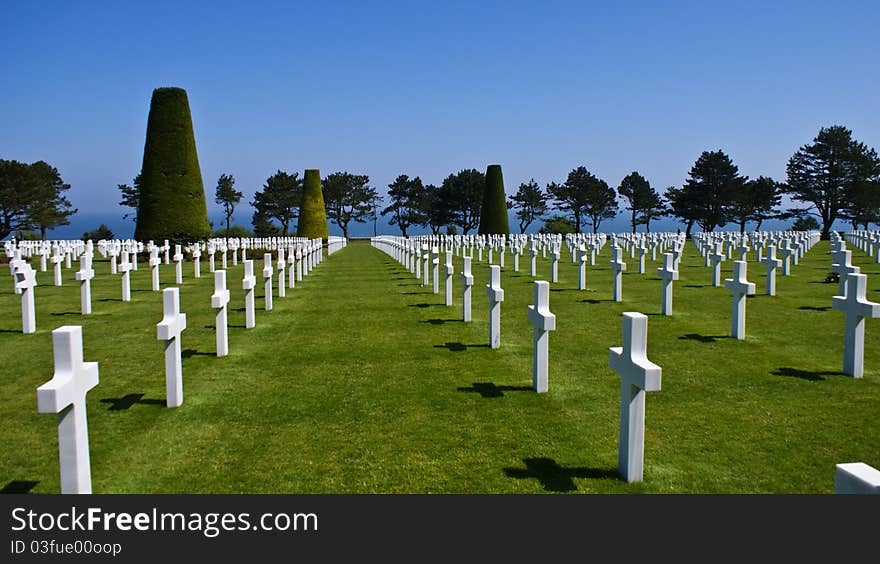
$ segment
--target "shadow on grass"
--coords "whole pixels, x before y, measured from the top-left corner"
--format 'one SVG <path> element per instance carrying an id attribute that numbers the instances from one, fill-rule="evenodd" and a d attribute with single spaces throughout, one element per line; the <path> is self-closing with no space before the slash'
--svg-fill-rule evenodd
<path id="1" fill-rule="evenodd" d="M 104 398 L 99 401 L 102 403 L 108 403 L 113 404 L 107 409 L 111 411 L 129 410 L 134 404 L 166 406 L 165 400 L 153 399 L 143 399 L 144 393 L 131 393 L 119 398 Z"/>
<path id="2" fill-rule="evenodd" d="M 531 391 L 534 389 L 530 386 L 514 386 L 504 385 L 498 386 L 491 382 L 475 382 L 469 387 L 458 387 L 456 391 L 472 393 L 478 393 L 484 398 L 490 398 L 505 397 L 503 392 L 522 391 Z"/>
<path id="3" fill-rule="evenodd" d="M 50 313 L 50 315 L 55 316 L 76 315 L 81 315 L 81 312 L 77 311 L 68 311 L 66 312 L 54 312 Z"/>
<path id="4" fill-rule="evenodd" d="M 590 299 L 577 300 L 578 303 L 584 303 L 593 304 L 593 305 L 605 302 L 612 302 L 615 300 L 611 299 L 602 299 L 588 298 Z"/>
<path id="5" fill-rule="evenodd" d="M 435 325 L 441 325 L 446 323 L 450 323 L 463 322 L 463 319 L 442 319 L 437 318 L 431 319 L 421 321 L 421 323 L 429 323 Z"/>
<path id="6" fill-rule="evenodd" d="M 802 310 L 815 311 L 819 312 L 823 312 L 831 310 L 833 308 L 830 306 L 819 307 L 815 306 L 801 306 L 796 309 Z"/>
<path id="7" fill-rule="evenodd" d="M 706 284 L 702 285 L 698 284 L 687 284 L 689 285 L 684 285 L 685 288 L 700 288 L 709 287 L 712 285 L 710 284 Z"/>
<path id="8" fill-rule="evenodd" d="M 510 478 L 521 479 L 536 479 L 540 481 L 545 491 L 561 492 L 578 490 L 572 478 L 601 479 L 620 478 L 616 470 L 595 468 L 578 467 L 568 468 L 560 466 L 554 459 L 543 457 L 538 458 L 523 458 L 526 468 L 503 468 L 505 475 Z"/>
<path id="9" fill-rule="evenodd" d="M 489 348 L 489 344 L 466 344 L 459 342 L 447 342 L 441 345 L 434 345 L 434 348 L 445 348 L 453 352 L 461 352 L 466 350 L 469 348 Z"/>
<path id="10" fill-rule="evenodd" d="M 731 339 L 732 337 L 728 335 L 720 335 L 712 336 L 704 335 L 696 333 L 689 333 L 679 337 L 680 340 L 692 340 L 697 341 L 703 343 L 713 343 L 719 340 L 727 339 Z"/>
<path id="11" fill-rule="evenodd" d="M 28 494 L 40 481 L 30 481 L 12 480 L 5 485 L 0 491 L 0 494 Z"/>
<path id="12" fill-rule="evenodd" d="M 425 303 L 419 303 L 417 304 L 408 304 L 408 307 L 415 307 L 422 308 L 433 307 L 442 306 L 445 304 L 433 303 L 435 304 Z"/>
<path id="13" fill-rule="evenodd" d="M 194 356 L 215 356 L 215 353 L 201 352 L 194 349 L 184 349 L 181 353 L 181 357 L 185 359 L 190 358 Z"/>
<path id="14" fill-rule="evenodd" d="M 802 370 L 790 367 L 781 367 L 771 373 L 771 375 L 797 378 L 809 381 L 823 381 L 826 379 L 822 376 L 843 375 L 843 372 L 831 371 L 810 371 Z"/>

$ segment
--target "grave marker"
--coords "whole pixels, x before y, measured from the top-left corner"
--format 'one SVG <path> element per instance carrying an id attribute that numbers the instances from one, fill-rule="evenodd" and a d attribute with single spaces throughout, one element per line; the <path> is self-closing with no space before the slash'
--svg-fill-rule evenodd
<path id="1" fill-rule="evenodd" d="M 528 306 L 528 315 L 533 327 L 533 387 L 536 392 L 541 393 L 547 392 L 548 388 L 549 358 L 549 332 L 556 330 L 556 317 L 549 309 L 549 283 L 545 281 L 534 281 L 534 304 Z"/>
<path id="2" fill-rule="evenodd" d="M 179 407 L 183 401 L 181 332 L 186 329 L 186 314 L 180 313 L 179 296 L 179 287 L 163 289 L 163 320 L 157 324 L 157 339 L 165 342 L 166 403 L 166 407 Z"/>

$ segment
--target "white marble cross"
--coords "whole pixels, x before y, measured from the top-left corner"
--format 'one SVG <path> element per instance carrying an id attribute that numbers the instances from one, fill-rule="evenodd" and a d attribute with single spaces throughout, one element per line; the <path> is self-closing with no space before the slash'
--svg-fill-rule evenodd
<path id="1" fill-rule="evenodd" d="M 109 252 L 110 258 L 111 274 L 116 275 L 117 273 L 117 263 L 118 249 L 115 244 L 110 247 Z"/>
<path id="2" fill-rule="evenodd" d="M 303 260 L 303 249 L 302 245 L 297 245 L 296 252 L 297 270 L 296 277 L 296 281 L 300 283 L 303 279 L 303 267 L 304 269 Z"/>
<path id="3" fill-rule="evenodd" d="M 772 296 L 776 296 L 776 269 L 782 265 L 782 261 L 776 258 L 776 247 L 773 245 L 769 245 L 766 247 L 767 255 L 758 261 L 766 266 L 766 295 Z M 759 254 L 761 252 L 759 248 Z"/>
<path id="4" fill-rule="evenodd" d="M 430 258 L 429 249 L 427 244 L 423 244 L 421 248 L 422 256 L 422 276 L 423 274 L 422 282 L 422 286 L 427 286 L 429 283 L 429 262 Z"/>
<path id="5" fill-rule="evenodd" d="M 294 289 L 296 284 L 296 266 L 295 249 L 293 246 L 289 246 L 287 254 L 288 274 L 288 289 Z"/>
<path id="6" fill-rule="evenodd" d="M 755 284 L 747 281 L 747 262 L 743 261 L 734 261 L 733 275 L 733 279 L 725 279 L 724 287 L 732 292 L 732 314 L 731 335 L 740 340 L 745 339 L 746 307 L 746 296 L 755 294 Z"/>
<path id="7" fill-rule="evenodd" d="M 790 272 L 790 266 L 791 258 L 794 252 L 791 246 L 791 242 L 785 239 L 784 246 L 778 248 L 778 253 L 782 261 L 783 261 L 782 266 L 783 270 L 782 272 L 783 276 L 789 276 Z"/>
<path id="8" fill-rule="evenodd" d="M 170 259 L 169 255 L 170 249 L 170 245 L 168 240 L 164 240 L 163 246 L 162 248 L 164 252 L 164 262 L 165 266 L 170 264 Z"/>
<path id="9" fill-rule="evenodd" d="M 35 270 L 26 261 L 22 260 L 17 263 L 15 270 L 15 288 L 21 292 L 22 328 L 22 332 L 27 335 L 36 331 L 34 290 L 37 285 Z"/>
<path id="10" fill-rule="evenodd" d="M 214 243 L 208 243 L 207 247 L 207 251 L 209 256 L 209 272 L 213 274 L 216 270 L 215 265 L 215 260 L 216 248 Z"/>
<path id="11" fill-rule="evenodd" d="M 278 256 L 276 265 L 278 273 L 278 297 L 286 297 L 285 275 L 286 273 L 285 252 L 283 246 L 278 248 Z"/>
<path id="12" fill-rule="evenodd" d="M 122 273 L 121 281 L 122 301 L 126 302 L 131 301 L 131 291 L 130 276 L 132 268 L 132 264 L 128 258 L 128 253 L 123 252 L 121 262 L 118 267 L 118 272 Z"/>
<path id="13" fill-rule="evenodd" d="M 81 315 L 87 315 L 92 313 L 91 303 L 90 281 L 94 276 L 94 271 L 91 264 L 93 258 L 87 251 L 80 256 L 80 270 L 75 274 L 76 280 L 80 282 L 81 296 Z"/>
<path id="14" fill-rule="evenodd" d="M 835 262 L 831 265 L 831 271 L 837 273 L 839 277 L 839 284 L 838 295 L 842 296 L 846 295 L 846 291 L 845 287 L 847 275 L 860 273 L 860 267 L 851 264 L 851 251 L 847 249 L 843 249 L 832 253 Z"/>
<path id="15" fill-rule="evenodd" d="M 747 243 L 746 239 L 744 237 L 740 242 L 740 243 L 735 249 L 735 251 L 739 257 L 738 260 L 743 261 L 747 261 L 747 253 L 751 250 Z"/>
<path id="16" fill-rule="evenodd" d="M 548 388 L 549 358 L 549 331 L 556 330 L 556 317 L 549 309 L 549 283 L 545 281 L 534 281 L 534 304 L 528 306 L 528 317 L 533 327 L 533 387 L 536 392 L 541 393 L 547 392 Z"/>
<path id="17" fill-rule="evenodd" d="M 586 290 L 586 265 L 588 258 L 588 254 L 585 245 L 581 244 L 578 251 L 579 267 L 578 290 Z"/>
<path id="18" fill-rule="evenodd" d="M 271 253 L 264 253 L 264 267 L 262 273 L 264 280 L 265 302 L 265 311 L 271 311 L 273 308 L 273 286 L 272 279 L 274 274 L 273 263 L 273 257 Z"/>
<path id="19" fill-rule="evenodd" d="M 709 257 L 712 264 L 712 285 L 716 287 L 721 287 L 721 263 L 726 259 L 722 249 L 723 245 L 722 243 L 716 243 L 714 253 L 711 253 Z"/>
<path id="20" fill-rule="evenodd" d="M 454 268 L 452 260 L 453 251 L 448 248 L 445 252 L 446 257 L 445 266 L 445 306 L 453 306 L 453 280 Z"/>
<path id="21" fill-rule="evenodd" d="M 551 252 L 551 283 L 558 283 L 558 266 L 560 258 L 560 248 L 558 245 L 554 245 Z"/>
<path id="22" fill-rule="evenodd" d="M 148 262 L 151 268 L 152 291 L 160 291 L 159 266 L 161 263 L 159 256 L 159 248 L 154 246 L 150 251 L 150 257 Z"/>
<path id="23" fill-rule="evenodd" d="M 616 246 L 612 248 L 612 259 L 610 263 L 613 273 L 613 299 L 616 303 L 622 301 L 622 274 L 626 269 L 626 264 L 622 259 L 622 249 Z"/>
<path id="24" fill-rule="evenodd" d="M 661 315 L 672 315 L 673 291 L 673 281 L 678 280 L 679 276 L 679 272 L 674 268 L 674 258 L 672 253 L 664 253 L 664 266 L 657 269 L 658 276 L 662 279 L 662 294 Z"/>
<path id="25" fill-rule="evenodd" d="M 211 306 L 216 310 L 215 319 L 216 343 L 216 355 L 220 357 L 228 355 L 228 315 L 227 310 L 230 299 L 230 292 L 227 288 L 226 283 L 226 270 L 215 270 L 214 275 L 214 292 L 211 297 Z"/>
<path id="26" fill-rule="evenodd" d="M 864 369 L 864 346 L 865 318 L 875 318 L 880 317 L 880 304 L 868 301 L 866 297 L 867 275 L 852 272 L 846 276 L 845 294 L 841 296 L 834 296 L 832 300 L 833 309 L 845 312 L 845 334 L 843 372 L 855 378 L 862 378 Z"/>
<path id="27" fill-rule="evenodd" d="M 254 291 L 256 283 L 256 279 L 254 273 L 253 260 L 249 259 L 244 261 L 244 274 L 242 282 L 242 288 L 245 292 L 246 328 L 249 329 L 255 327 L 255 302 Z"/>
<path id="28" fill-rule="evenodd" d="M 538 252 L 537 247 L 535 242 L 533 240 L 530 250 L 530 276 L 535 278 L 536 274 L 536 260 Z"/>
<path id="29" fill-rule="evenodd" d="M 420 245 L 415 242 L 411 242 L 411 248 L 412 260 L 414 264 L 414 269 L 413 271 L 416 279 L 419 280 L 421 279 L 421 266 Z"/>
<path id="30" fill-rule="evenodd" d="M 37 388 L 38 413 L 57 413 L 58 438 L 61 494 L 92 494 L 86 407 L 86 394 L 99 383 L 98 362 L 83 362 L 82 326 L 62 326 L 52 332 L 54 363 L 54 373 L 52 379 Z"/>
<path id="31" fill-rule="evenodd" d="M 486 287 L 489 303 L 489 344 L 491 348 L 495 349 L 500 347 L 501 304 L 504 299 L 504 291 L 501 287 L 500 283 L 501 275 L 500 267 L 496 265 L 490 265 L 490 280 Z"/>
<path id="32" fill-rule="evenodd" d="M 179 285 L 182 284 L 183 278 L 182 271 L 182 267 L 183 255 L 181 251 L 181 245 L 175 245 L 175 253 L 173 257 L 175 264 L 175 283 Z"/>
<path id="33" fill-rule="evenodd" d="M 193 257 L 194 271 L 194 278 L 200 278 L 201 274 L 200 269 L 200 258 L 201 254 L 200 243 L 195 243 L 191 252 L 191 256 Z"/>
<path id="34" fill-rule="evenodd" d="M 638 482 L 643 480 L 644 450 L 645 392 L 661 390 L 661 367 L 648 360 L 646 355 L 647 337 L 647 316 L 636 312 L 624 312 L 623 317 L 623 346 L 609 348 L 609 366 L 621 377 L 620 417 L 618 471 L 627 482 Z"/>
<path id="35" fill-rule="evenodd" d="M 635 248 L 636 253 L 638 256 L 639 265 L 638 274 L 645 274 L 645 259 L 647 252 L 644 242 Z"/>
<path id="36" fill-rule="evenodd" d="M 163 289 L 163 320 L 157 324 L 157 339 L 165 342 L 166 401 L 166 407 L 179 407 L 183 401 L 182 362 L 181 355 L 182 351 L 181 340 L 181 332 L 186 329 L 186 314 L 180 313 L 179 292 L 179 287 Z"/>
<path id="37" fill-rule="evenodd" d="M 439 250 L 437 246 L 433 246 L 431 253 L 432 275 L 432 290 L 434 294 L 439 294 Z"/>
<path id="38" fill-rule="evenodd" d="M 471 290 L 474 283 L 474 279 L 471 270 L 471 264 L 472 258 L 469 256 L 463 256 L 463 268 L 461 276 L 462 284 L 463 319 L 464 323 L 471 321 Z"/>
<path id="39" fill-rule="evenodd" d="M 62 263 L 64 260 L 64 256 L 61 251 L 60 247 L 56 245 L 52 256 L 50 261 L 53 263 L 54 277 L 54 286 L 62 286 Z"/>

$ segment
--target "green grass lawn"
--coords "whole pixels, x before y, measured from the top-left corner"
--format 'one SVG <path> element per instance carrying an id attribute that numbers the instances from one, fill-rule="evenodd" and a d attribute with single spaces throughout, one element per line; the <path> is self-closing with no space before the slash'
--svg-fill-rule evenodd
<path id="1" fill-rule="evenodd" d="M 51 270 L 37 275 L 37 334 L 21 335 L 20 304 L 7 269 L 0 299 L 0 341 L 4 363 L 0 375 L 0 489 L 46 493 L 59 492 L 56 417 L 37 413 L 36 388 L 53 376 L 51 330 L 66 324 L 82 324 L 86 361 L 99 361 L 100 383 L 87 395 L 93 488 L 94 493 L 543 493 L 830 493 L 836 463 L 861 461 L 880 468 L 880 321 L 867 321 L 864 380 L 842 376 L 843 314 L 830 308 L 838 285 L 823 283 L 831 262 L 826 241 L 815 246 L 788 277 L 777 276 L 777 297 L 764 296 L 764 267 L 750 261 L 749 276 L 759 290 L 748 302 L 746 341 L 729 338 L 731 293 L 711 286 L 711 272 L 689 242 L 674 291 L 674 316 L 660 317 L 659 259 L 639 276 L 635 259 L 626 258 L 622 303 L 612 303 L 608 245 L 588 273 L 588 291 L 577 291 L 577 269 L 565 251 L 550 303 L 558 328 L 550 337 L 549 393 L 530 392 L 532 335 L 526 312 L 534 291 L 526 253 L 516 274 L 509 254 L 503 272 L 502 347 L 488 349 L 487 263 L 474 263 L 473 323 L 461 322 L 460 259 L 455 258 L 454 307 L 443 306 L 443 282 L 437 295 L 389 257 L 365 242 L 354 242 L 329 258 L 265 313 L 260 285 L 256 329 L 244 330 L 242 266 L 230 267 L 230 356 L 214 357 L 213 278 L 203 260 L 203 278 L 192 278 L 192 264 L 186 263 L 180 301 L 189 323 L 183 335 L 184 403 L 179 409 L 165 408 L 163 349 L 154 325 L 162 318 L 161 292 L 150 292 L 150 272 L 143 259 L 132 277 L 133 301 L 122 303 L 119 277 L 110 275 L 108 261 L 95 263 L 92 316 L 81 316 L 74 270 L 64 270 L 64 287 L 53 287 Z M 662 391 L 647 394 L 644 483 L 628 484 L 616 477 L 619 379 L 608 367 L 608 347 L 621 345 L 621 312 L 638 311 L 648 315 L 648 357 L 663 368 Z M 880 265 L 856 249 L 853 259 L 869 277 L 869 299 L 880 301 Z M 550 258 L 539 260 L 538 279 L 549 279 Z M 161 266 L 163 287 L 174 280 L 174 266 Z M 723 262 L 724 275 L 730 276 L 732 262 Z"/>

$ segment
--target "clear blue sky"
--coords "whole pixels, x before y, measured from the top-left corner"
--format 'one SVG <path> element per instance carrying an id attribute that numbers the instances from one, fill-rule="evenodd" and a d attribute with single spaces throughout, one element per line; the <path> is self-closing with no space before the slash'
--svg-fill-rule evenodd
<path id="1" fill-rule="evenodd" d="M 5 2 L 0 23 L 2 83 L 0 87 L 0 158 L 52 163 L 72 186 L 69 197 L 82 213 L 121 217 L 116 184 L 129 181 L 140 170 L 150 95 L 157 86 L 180 86 L 188 92 L 210 215 L 219 217 L 212 193 L 220 173 L 232 173 L 247 202 L 274 170 L 301 171 L 306 168 L 367 174 L 380 192 L 401 172 L 438 184 L 449 172 L 501 163 L 508 194 L 532 176 L 540 183 L 564 179 L 570 169 L 583 165 L 615 187 L 632 169 L 640 172 L 658 189 L 681 184 L 702 150 L 724 149 L 745 175 L 784 178 L 786 160 L 824 126 L 843 123 L 868 145 L 880 148 L 879 1 L 867 2 L 330 2 L 277 3 L 215 2 Z M 237 220 L 248 225 L 252 209 L 242 204 Z"/>

